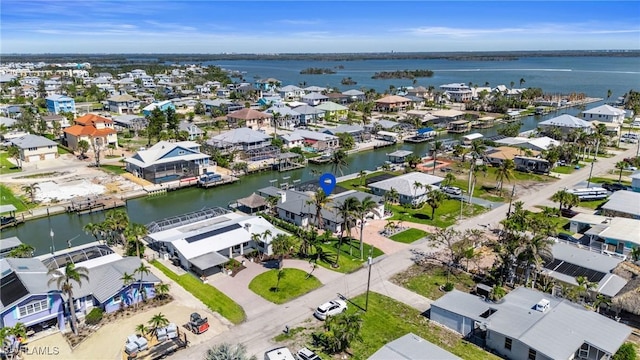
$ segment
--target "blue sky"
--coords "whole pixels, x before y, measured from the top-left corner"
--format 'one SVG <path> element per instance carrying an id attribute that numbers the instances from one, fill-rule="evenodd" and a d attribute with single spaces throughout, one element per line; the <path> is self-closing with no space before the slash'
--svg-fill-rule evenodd
<path id="1" fill-rule="evenodd" d="M 438 51 L 617 49 L 640 49 L 640 1 L 611 1 L 603 2 L 577 1 L 564 2 L 546 1 L 513 1 L 507 2 L 485 1 L 468 2 L 456 1 L 414 1 L 408 2 L 386 1 L 220 1 L 206 0 L 194 1 L 134 0 L 106 1 L 44 0 L 40 1 L 2 0 L 0 12 L 0 53 L 242 53 Z"/>

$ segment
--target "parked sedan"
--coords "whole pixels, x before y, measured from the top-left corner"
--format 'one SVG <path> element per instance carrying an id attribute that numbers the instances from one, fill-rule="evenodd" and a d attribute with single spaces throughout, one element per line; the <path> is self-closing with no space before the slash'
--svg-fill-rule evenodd
<path id="1" fill-rule="evenodd" d="M 451 186 L 446 186 L 442 188 L 442 191 L 450 195 L 460 195 L 462 194 L 462 190 L 460 188 Z"/>
<path id="2" fill-rule="evenodd" d="M 618 183 L 607 183 L 602 185 L 603 188 L 611 192 L 613 192 L 621 190 L 626 190 L 627 188 L 626 186 Z"/>
<path id="3" fill-rule="evenodd" d="M 343 312 L 347 310 L 347 306 L 346 302 L 340 299 L 336 299 L 325 303 L 319 306 L 314 313 L 314 316 L 320 320 L 325 320 L 329 316 L 336 315 Z"/>
<path id="4" fill-rule="evenodd" d="M 315 353 L 311 350 L 306 347 L 299 350 L 296 355 L 299 360 L 321 360 L 321 358 Z"/>

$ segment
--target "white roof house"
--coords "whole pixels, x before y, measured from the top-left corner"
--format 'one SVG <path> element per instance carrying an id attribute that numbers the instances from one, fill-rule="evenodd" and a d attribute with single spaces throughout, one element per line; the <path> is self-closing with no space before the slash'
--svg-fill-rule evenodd
<path id="1" fill-rule="evenodd" d="M 548 150 L 552 146 L 559 146 L 561 143 L 558 141 L 546 136 L 536 138 L 514 137 L 508 137 L 503 139 L 495 140 L 495 143 L 502 145 L 512 146 L 520 148 L 525 148 L 538 151 Z"/>
<path id="2" fill-rule="evenodd" d="M 584 120 L 567 114 L 564 114 L 557 117 L 552 118 L 541 122 L 538 125 L 542 127 L 557 127 L 567 129 L 583 129 L 585 132 L 590 133 L 592 129 L 592 126 L 590 122 Z"/>
<path id="3" fill-rule="evenodd" d="M 260 131 L 253 130 L 249 128 L 243 127 L 241 128 L 233 129 L 221 134 L 215 136 L 208 140 L 206 143 L 212 146 L 220 148 L 241 148 L 246 151 L 247 150 L 264 147 L 269 145 L 272 137 Z"/>
<path id="4" fill-rule="evenodd" d="M 388 360 L 392 359 L 397 360 L 459 360 L 460 358 L 430 342 L 412 333 L 409 333 L 386 344 L 367 359 L 370 360 Z"/>
<path id="5" fill-rule="evenodd" d="M 610 196 L 608 201 L 601 207 L 605 215 L 621 216 L 636 219 L 640 219 L 640 193 L 625 190 L 615 192 Z"/>
<path id="6" fill-rule="evenodd" d="M 625 110 L 613 107 L 609 105 L 602 105 L 582 112 L 582 117 L 584 120 L 591 121 L 598 120 L 596 121 L 605 122 L 616 123 L 621 124 L 624 120 L 626 114 Z"/>
<path id="7" fill-rule="evenodd" d="M 125 159 L 125 163 L 134 165 L 140 168 L 145 168 L 156 165 L 174 162 L 178 160 L 183 161 L 195 161 L 209 159 L 211 156 L 199 152 L 200 144 L 190 141 L 173 142 L 161 141 L 150 148 L 145 150 L 138 151 L 134 156 Z"/>
<path id="8" fill-rule="evenodd" d="M 440 177 L 419 172 L 412 172 L 369 184 L 369 187 L 375 195 L 382 196 L 392 189 L 396 190 L 400 198 L 400 203 L 407 203 L 418 204 L 425 201 L 428 190 L 427 186 L 434 188 L 438 188 L 440 183 L 445 180 Z M 423 185 L 420 187 L 416 187 L 417 182 L 418 183 Z"/>
<path id="9" fill-rule="evenodd" d="M 610 358 L 626 340 L 631 333 L 631 329 L 627 326 L 564 299 L 557 298 L 545 293 L 524 287 L 519 287 L 509 293 L 499 302 L 490 302 L 478 296 L 454 290 L 446 294 L 431 305 L 430 319 L 466 336 L 477 326 L 482 331 L 486 331 L 486 346 L 505 357 L 523 359 L 532 354 L 537 358 L 554 359 L 572 359 L 577 358 L 576 354 L 581 353 L 580 358 Z"/>
<path id="10" fill-rule="evenodd" d="M 302 137 L 305 139 L 313 140 L 318 141 L 324 141 L 337 140 L 339 139 L 335 136 L 330 134 L 326 134 L 326 133 L 307 130 L 301 129 L 297 129 L 291 134 L 294 134 Z"/>

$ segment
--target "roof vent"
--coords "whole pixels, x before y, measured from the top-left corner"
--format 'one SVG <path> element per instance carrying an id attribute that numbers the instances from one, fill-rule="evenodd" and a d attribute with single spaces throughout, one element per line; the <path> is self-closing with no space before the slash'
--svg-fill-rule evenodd
<path id="1" fill-rule="evenodd" d="M 546 299 L 541 299 L 535 306 L 535 310 L 539 311 L 540 312 L 545 312 L 549 309 L 550 305 L 550 301 Z"/>

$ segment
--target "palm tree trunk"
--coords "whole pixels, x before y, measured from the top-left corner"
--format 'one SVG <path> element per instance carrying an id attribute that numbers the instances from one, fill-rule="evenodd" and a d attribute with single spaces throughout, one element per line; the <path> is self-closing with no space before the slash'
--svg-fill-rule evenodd
<path id="1" fill-rule="evenodd" d="M 360 230 L 360 259 L 362 262 L 363 258 L 363 232 L 364 222 L 364 218 L 361 219 Z"/>
<path id="2" fill-rule="evenodd" d="M 69 300 L 68 298 L 68 303 L 70 315 L 70 317 L 72 329 L 75 335 L 78 335 L 77 320 L 73 298 L 72 294 L 71 293 L 67 293 Z"/>

